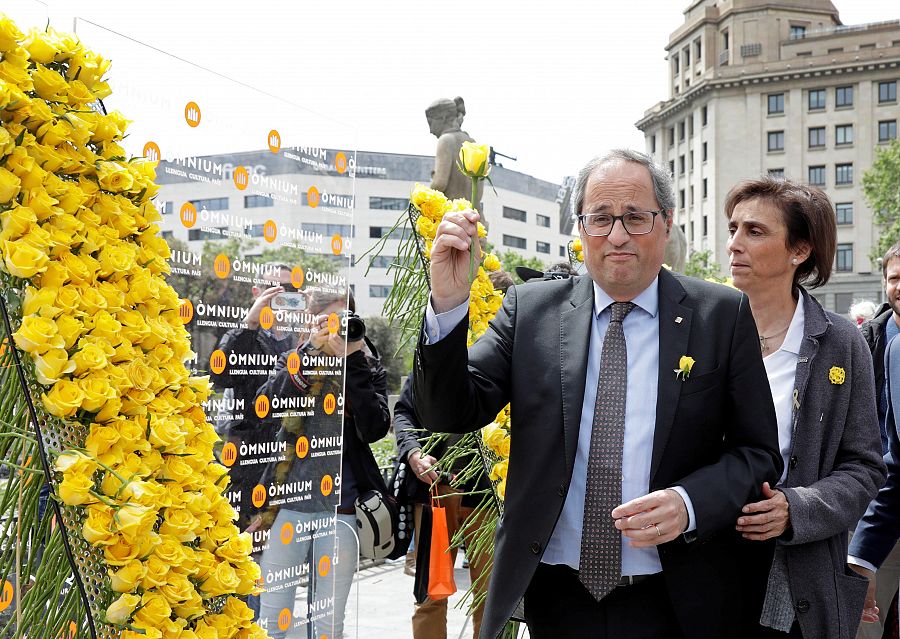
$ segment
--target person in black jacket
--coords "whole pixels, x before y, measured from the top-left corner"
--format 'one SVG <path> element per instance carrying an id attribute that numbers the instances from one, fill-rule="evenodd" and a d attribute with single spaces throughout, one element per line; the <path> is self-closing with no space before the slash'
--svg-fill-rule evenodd
<path id="1" fill-rule="evenodd" d="M 216 425 L 226 444 L 231 442 L 239 451 L 274 439 L 275 431 L 265 426 L 254 411 L 254 400 L 260 388 L 268 380 L 268 371 L 257 365 L 231 365 L 232 360 L 236 362 L 241 355 L 244 361 L 258 361 L 263 358 L 272 358 L 295 349 L 297 336 L 276 323 L 268 329 L 261 327 L 259 321 L 261 310 L 270 305 L 272 297 L 286 290 L 296 290 L 291 283 L 291 269 L 281 265 L 275 283 L 264 289 L 253 285 L 254 301 L 243 321 L 244 327 L 227 331 L 218 343 L 217 350 L 223 351 L 227 363 L 220 373 L 210 370 L 210 378 L 216 390 L 225 390 L 232 402 L 233 411 L 227 416 L 223 426 Z M 242 531 L 249 525 L 252 513 L 251 492 L 262 474 L 264 465 L 256 463 L 256 459 L 249 457 L 247 459 L 235 460 L 229 468 L 230 492 L 241 495 L 239 503 L 235 504 L 238 515 L 237 524 Z"/>
<path id="2" fill-rule="evenodd" d="M 888 441 L 886 419 L 888 405 L 886 387 L 885 354 L 887 345 L 900 331 L 900 243 L 892 246 L 884 255 L 882 261 L 885 294 L 887 301 L 878 310 L 873 318 L 863 323 L 861 330 L 872 354 L 878 404 L 878 413 L 883 453 L 888 453 Z M 878 569 L 877 578 L 871 572 L 871 586 L 867 609 L 879 602 L 881 607 L 880 620 L 876 621 L 871 613 L 863 615 L 863 622 L 857 635 L 858 639 L 877 639 L 883 636 L 882 629 L 888 637 L 889 628 L 896 628 L 898 622 L 897 603 L 897 583 L 900 576 L 900 545 L 891 552 Z M 858 561 L 865 553 L 851 540 L 850 553 L 852 565 L 859 566 Z M 864 569 L 856 569 L 866 576 L 870 576 Z M 862 568 L 874 567 L 870 564 Z"/>
<path id="3" fill-rule="evenodd" d="M 334 549 L 333 531 L 337 538 L 336 561 L 324 577 L 315 569 L 313 600 L 320 602 L 334 596 L 333 612 L 316 623 L 316 634 L 335 639 L 342 637 L 344 612 L 358 557 L 354 503 L 357 496 L 370 489 L 388 493 L 369 445 L 385 436 L 391 423 L 387 400 L 387 376 L 374 345 L 368 340 L 346 341 L 345 336 L 328 330 L 328 317 L 347 308 L 344 295 L 316 292 L 311 295 L 308 312 L 314 316 L 307 338 L 297 349 L 302 366 L 294 373 L 288 363 L 291 352 L 281 354 L 277 370 L 259 390 L 275 407 L 275 402 L 291 404 L 292 398 L 309 398 L 300 410 L 273 411 L 266 420 L 278 428 L 277 440 L 286 444 L 277 461 L 269 464 L 260 482 L 265 488 L 275 487 L 280 499 L 270 501 L 250 528 L 272 528 L 269 544 L 260 562 L 266 584 L 261 599 L 260 620 L 266 620 L 270 638 L 281 639 L 286 635 L 276 622 L 283 609 L 293 610 L 296 588 L 296 573 L 300 566 L 315 566 L 320 555 Z M 333 478 L 334 493 L 321 482 L 335 470 L 334 453 L 342 453 L 339 479 Z M 344 398 L 343 433 L 341 437 L 339 408 L 330 412 L 325 397 Z M 309 533 L 284 544 L 284 529 Z M 340 373 L 344 362 L 347 368 L 343 385 Z M 348 307 L 354 312 L 355 304 L 351 294 Z M 311 489 L 295 489 L 311 481 Z M 298 446 L 299 439 L 306 438 L 308 445 Z M 312 549 L 312 564 L 306 563 Z"/>

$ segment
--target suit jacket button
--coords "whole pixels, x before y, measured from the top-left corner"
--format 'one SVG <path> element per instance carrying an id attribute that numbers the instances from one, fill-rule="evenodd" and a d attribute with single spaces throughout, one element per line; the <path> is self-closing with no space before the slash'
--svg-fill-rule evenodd
<path id="1" fill-rule="evenodd" d="M 565 495 L 565 486 L 564 484 L 560 484 L 558 488 L 558 495 L 561 496 L 561 497 Z"/>
<path id="2" fill-rule="evenodd" d="M 791 456 L 789 460 L 789 466 L 791 469 L 795 469 L 797 467 L 798 463 L 798 458 L 795 456 Z"/>
<path id="3" fill-rule="evenodd" d="M 535 554 L 540 554 L 541 550 L 541 544 L 536 541 L 532 543 L 531 547 L 531 551 Z"/>
<path id="4" fill-rule="evenodd" d="M 796 604 L 796 608 L 797 612 L 801 613 L 805 613 L 809 611 L 810 605 L 808 601 L 804 599 L 800 599 Z"/>

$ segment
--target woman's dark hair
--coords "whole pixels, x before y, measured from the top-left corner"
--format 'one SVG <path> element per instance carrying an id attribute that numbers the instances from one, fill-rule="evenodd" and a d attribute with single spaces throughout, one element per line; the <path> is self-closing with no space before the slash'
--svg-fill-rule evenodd
<path id="1" fill-rule="evenodd" d="M 766 176 L 756 179 L 743 181 L 732 188 L 726 198 L 724 211 L 726 218 L 731 219 L 735 208 L 739 203 L 755 199 L 768 201 L 780 210 L 787 232 L 786 244 L 790 250 L 802 242 L 807 243 L 811 250 L 809 257 L 795 271 L 793 287 L 804 284 L 813 289 L 827 283 L 831 274 L 836 248 L 836 219 L 833 206 L 827 195 L 819 188 L 785 179 L 778 179 Z"/>

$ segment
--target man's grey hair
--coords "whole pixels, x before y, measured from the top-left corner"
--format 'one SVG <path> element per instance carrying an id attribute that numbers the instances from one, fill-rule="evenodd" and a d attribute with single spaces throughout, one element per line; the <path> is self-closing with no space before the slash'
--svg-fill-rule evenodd
<path id="1" fill-rule="evenodd" d="M 666 168 L 657 163 L 649 156 L 643 153 L 628 149 L 614 149 L 604 155 L 595 157 L 586 164 L 579 173 L 576 183 L 575 192 L 575 214 L 581 214 L 584 201 L 586 185 L 591 174 L 598 168 L 605 164 L 617 161 L 632 162 L 644 166 L 650 174 L 656 198 L 660 208 L 668 213 L 675 208 L 675 197 L 672 177 Z"/>

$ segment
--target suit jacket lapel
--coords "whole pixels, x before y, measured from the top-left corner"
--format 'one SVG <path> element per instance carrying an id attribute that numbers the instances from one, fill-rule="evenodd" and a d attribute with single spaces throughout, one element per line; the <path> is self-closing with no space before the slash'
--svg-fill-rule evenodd
<path id="1" fill-rule="evenodd" d="M 656 420 L 650 475 L 651 486 L 670 435 L 683 381 L 677 379 L 675 371 L 682 356 L 689 355 L 688 348 L 693 310 L 680 304 L 686 294 L 680 283 L 666 269 L 662 269 L 659 278 L 659 369 Z"/>
<path id="2" fill-rule="evenodd" d="M 592 278 L 584 276 L 574 280 L 572 293 L 569 307 L 562 310 L 560 317 L 560 360 L 564 443 L 565 459 L 567 470 L 571 474 L 576 453 L 583 402 L 594 305 Z"/>

